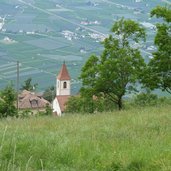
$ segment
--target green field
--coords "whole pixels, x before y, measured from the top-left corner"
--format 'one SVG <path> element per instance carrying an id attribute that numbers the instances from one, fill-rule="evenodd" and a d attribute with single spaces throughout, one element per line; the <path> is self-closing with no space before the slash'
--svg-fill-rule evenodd
<path id="1" fill-rule="evenodd" d="M 131 109 L 119 112 L 88 115 L 66 115 L 60 118 L 48 117 L 35 117 L 24 119 L 12 119 L 8 118 L 0 121 L 0 170 L 7 171 L 5 170 L 13 171 L 20 170 L 35 171 L 39 170 L 50 171 L 130 171 L 171 171 L 171 106 L 164 106 L 162 107 L 153 107 L 137 109 Z"/>

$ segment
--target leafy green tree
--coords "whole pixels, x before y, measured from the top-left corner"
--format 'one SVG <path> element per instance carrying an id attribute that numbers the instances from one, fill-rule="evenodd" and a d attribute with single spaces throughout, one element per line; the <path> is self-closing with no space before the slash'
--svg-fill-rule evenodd
<path id="1" fill-rule="evenodd" d="M 117 108 L 115 107 L 117 106 L 112 105 L 114 104 L 112 103 L 106 99 L 102 97 L 95 97 L 93 98 L 89 96 L 74 96 L 70 98 L 69 99 L 66 105 L 66 112 L 69 113 L 92 113 L 96 112 L 111 111 Z"/>
<path id="2" fill-rule="evenodd" d="M 150 61 L 147 68 L 144 80 L 145 85 L 151 89 L 151 90 L 156 89 L 158 88 L 171 94 L 171 8 L 169 7 L 162 7 L 158 6 L 152 10 L 151 13 L 152 16 L 156 16 L 157 18 L 161 18 L 165 21 L 163 23 L 159 23 L 155 26 L 157 26 L 157 34 L 156 34 L 154 43 L 157 47 L 157 51 L 153 53 L 153 57 Z"/>
<path id="3" fill-rule="evenodd" d="M 52 102 L 54 99 L 56 95 L 55 87 L 53 86 L 52 86 L 48 88 L 44 91 L 43 96 L 43 98 L 50 102 Z"/>
<path id="4" fill-rule="evenodd" d="M 44 111 L 45 115 L 52 115 L 52 108 L 48 105 L 46 105 L 45 112 Z"/>
<path id="5" fill-rule="evenodd" d="M 83 66 L 80 78 L 82 79 L 82 83 L 83 85 L 81 90 L 82 94 L 87 95 L 87 94 L 92 97 L 94 95 L 98 96 L 102 96 L 105 98 L 109 99 L 118 106 L 119 110 L 121 110 L 123 106 L 122 99 L 125 94 L 134 90 L 135 90 L 135 84 L 140 77 L 140 73 L 144 70 L 145 64 L 144 60 L 141 55 L 139 49 L 132 47 L 131 43 L 138 43 L 145 40 L 145 30 L 139 24 L 134 21 L 130 20 L 126 20 L 123 18 L 114 23 L 112 30 L 113 34 L 109 35 L 109 37 L 105 39 L 103 43 L 104 47 L 104 50 L 100 57 L 93 55 L 89 58 L 85 65 Z"/>
<path id="6" fill-rule="evenodd" d="M 32 91 L 36 89 L 38 85 L 36 82 L 36 84 L 32 84 L 32 78 L 28 78 L 28 79 L 24 81 L 24 85 L 22 85 L 21 90 L 25 90 Z"/>
<path id="7" fill-rule="evenodd" d="M 46 106 L 45 111 L 39 111 L 38 114 L 40 116 L 48 116 L 52 115 L 53 111 L 52 113 L 52 109 L 51 106 L 47 105 Z"/>
<path id="8" fill-rule="evenodd" d="M 135 97 L 134 100 L 134 104 L 137 106 L 145 107 L 146 106 L 152 106 L 157 105 L 157 104 L 159 100 L 158 96 L 156 94 L 150 93 L 152 92 L 147 90 L 147 92 L 142 92 Z"/>
<path id="9" fill-rule="evenodd" d="M 17 110 L 15 106 L 16 98 L 16 93 L 12 86 L 7 86 L 5 89 L 0 92 L 0 117 L 15 116 L 17 115 Z"/>
<path id="10" fill-rule="evenodd" d="M 82 97 L 84 96 L 74 96 L 70 98 L 69 99 L 66 105 L 66 112 L 69 113 L 93 113 L 95 110 L 95 101 L 92 100 L 94 99 L 87 97 L 89 96 Z"/>
<path id="11" fill-rule="evenodd" d="M 66 104 L 66 112 L 69 113 L 79 113 L 83 110 L 81 110 L 82 106 L 83 105 L 82 100 L 80 96 L 74 96 L 70 97 Z"/>

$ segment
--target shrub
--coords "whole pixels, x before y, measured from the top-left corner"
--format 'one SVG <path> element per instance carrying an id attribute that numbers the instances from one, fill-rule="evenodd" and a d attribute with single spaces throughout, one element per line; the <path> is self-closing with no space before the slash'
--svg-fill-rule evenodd
<path id="1" fill-rule="evenodd" d="M 52 108 L 48 105 L 46 105 L 45 111 L 39 111 L 38 114 L 40 116 L 47 116 L 50 115 L 48 116 L 52 115 Z"/>
<path id="2" fill-rule="evenodd" d="M 77 113 L 81 112 L 82 104 L 82 100 L 80 96 L 73 96 L 71 97 L 70 97 L 66 105 L 66 112 L 69 113 L 74 113 L 72 112 Z"/>
<path id="3" fill-rule="evenodd" d="M 0 117 L 5 117 L 10 116 L 14 117 L 12 116 L 17 116 L 17 110 L 15 106 L 16 97 L 16 93 L 12 86 L 7 86 L 5 89 L 0 92 Z"/>
<path id="4" fill-rule="evenodd" d="M 66 105 L 66 112 L 69 113 L 92 113 L 96 112 L 111 111 L 117 108 L 111 101 L 106 98 L 102 97 L 96 97 L 94 98 L 90 97 L 74 96 L 70 98 Z"/>
<path id="5" fill-rule="evenodd" d="M 28 110 L 24 110 L 19 113 L 19 117 L 22 118 L 27 118 L 31 116 L 33 116 L 33 112 L 31 110 L 27 109 Z"/>
<path id="6" fill-rule="evenodd" d="M 159 99 L 157 95 L 155 94 L 150 93 L 152 92 L 143 92 L 139 94 L 134 98 L 134 102 L 136 105 L 144 107 L 145 106 L 152 106 L 157 105 Z"/>

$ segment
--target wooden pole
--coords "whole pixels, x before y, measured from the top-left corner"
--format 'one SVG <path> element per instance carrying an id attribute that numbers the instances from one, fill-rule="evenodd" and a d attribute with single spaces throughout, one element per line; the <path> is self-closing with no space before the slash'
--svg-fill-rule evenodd
<path id="1" fill-rule="evenodd" d="M 17 61 L 17 115 L 19 112 L 19 61 Z"/>

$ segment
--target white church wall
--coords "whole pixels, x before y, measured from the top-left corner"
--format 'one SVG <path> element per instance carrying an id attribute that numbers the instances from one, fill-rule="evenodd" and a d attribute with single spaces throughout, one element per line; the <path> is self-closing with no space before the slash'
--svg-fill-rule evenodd
<path id="1" fill-rule="evenodd" d="M 59 95 L 70 95 L 70 88 L 71 84 L 70 86 L 70 80 L 62 80 L 64 81 L 57 80 L 56 87 L 56 93 L 57 97 Z M 65 89 L 63 86 L 65 81 L 67 85 L 67 86 Z"/>
<path id="2" fill-rule="evenodd" d="M 62 114 L 58 101 L 56 97 L 53 102 L 53 111 L 55 114 L 56 112 L 58 116 L 61 116 L 61 112 Z"/>

